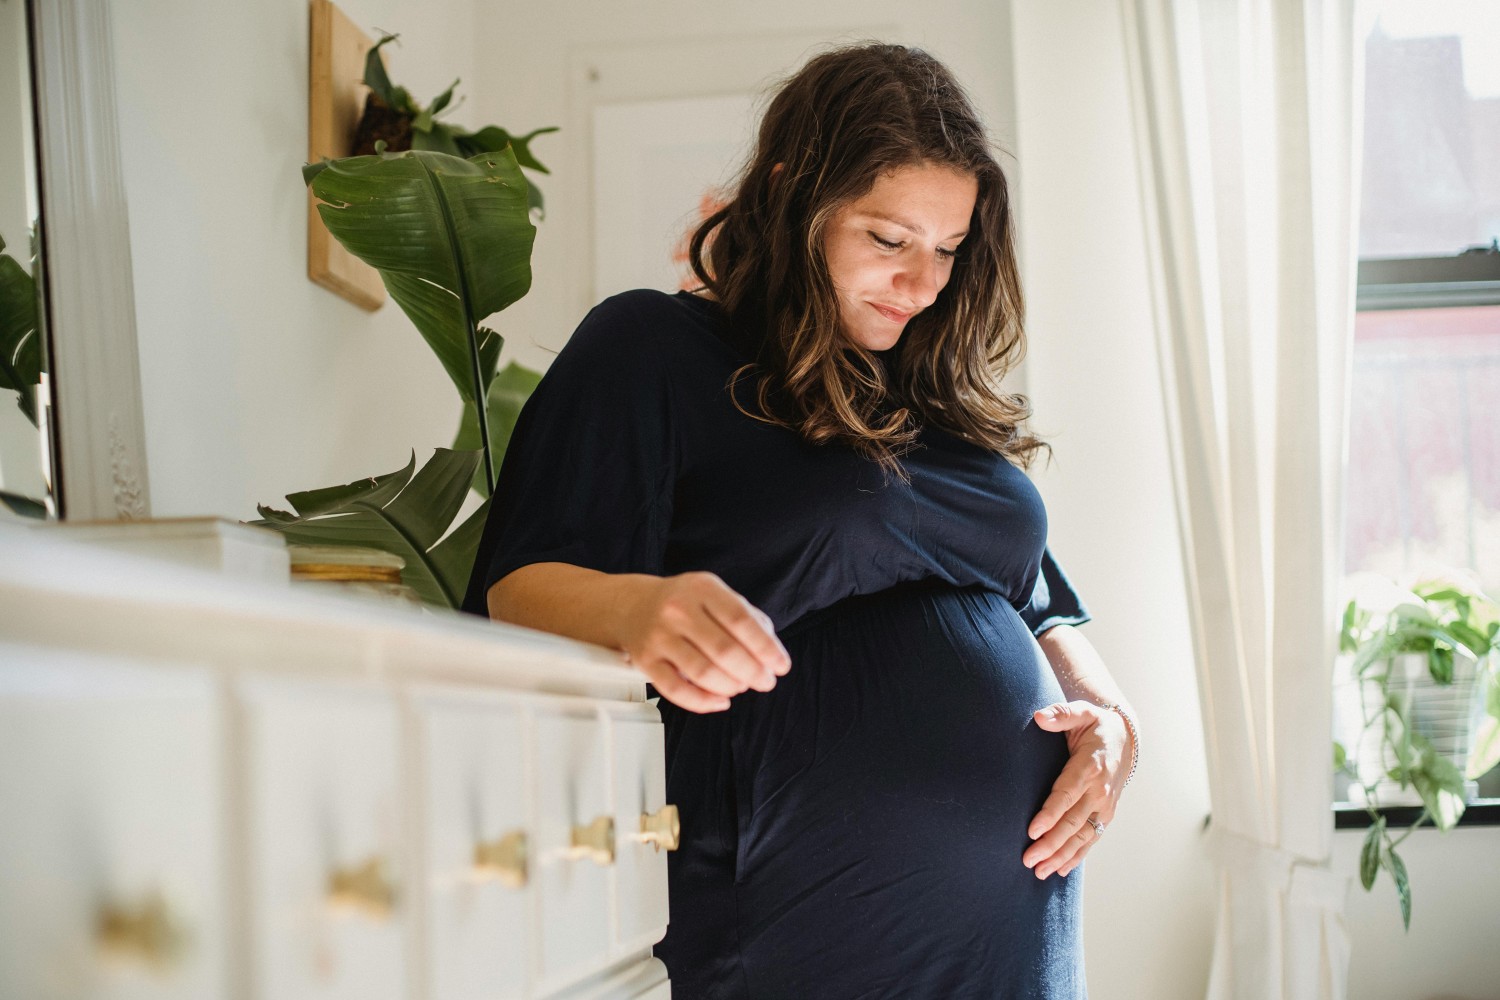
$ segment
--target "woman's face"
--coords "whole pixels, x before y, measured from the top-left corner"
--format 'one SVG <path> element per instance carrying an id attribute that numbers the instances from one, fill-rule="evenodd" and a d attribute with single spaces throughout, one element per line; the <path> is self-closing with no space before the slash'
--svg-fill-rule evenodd
<path id="1" fill-rule="evenodd" d="M 867 194 L 835 212 L 823 239 L 830 276 L 837 292 L 844 336 L 872 351 L 894 347 L 910 317 L 932 305 L 952 274 L 953 254 L 967 233 L 979 189 L 976 177 L 949 167 L 924 163 L 900 168 L 880 176 Z"/>

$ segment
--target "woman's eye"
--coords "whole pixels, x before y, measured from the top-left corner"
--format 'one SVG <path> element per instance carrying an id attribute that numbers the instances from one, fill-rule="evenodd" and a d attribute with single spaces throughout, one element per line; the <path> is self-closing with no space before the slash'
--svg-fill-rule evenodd
<path id="1" fill-rule="evenodd" d="M 870 231 L 869 235 L 876 244 L 885 249 L 891 250 L 900 249 L 904 244 L 900 242 L 895 242 L 884 239 L 875 233 Z"/>
<path id="2" fill-rule="evenodd" d="M 937 251 L 938 256 L 945 259 L 952 259 L 956 257 L 958 251 L 939 247 Z"/>

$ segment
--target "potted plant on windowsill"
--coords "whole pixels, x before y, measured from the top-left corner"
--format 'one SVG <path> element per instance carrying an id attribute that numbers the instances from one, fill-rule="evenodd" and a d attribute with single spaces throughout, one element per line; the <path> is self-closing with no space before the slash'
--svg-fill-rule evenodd
<path id="1" fill-rule="evenodd" d="M 1350 778 L 1350 797 L 1364 806 L 1372 820 L 1361 854 L 1360 873 L 1365 890 L 1370 890 L 1380 869 L 1389 871 L 1396 885 L 1404 924 L 1410 926 L 1410 895 L 1405 866 L 1395 848 L 1429 818 L 1440 831 L 1451 830 L 1462 814 L 1476 780 L 1500 761 L 1500 685 L 1497 676 L 1500 642 L 1500 608 L 1474 585 L 1454 579 L 1426 579 L 1407 589 L 1367 573 L 1351 580 L 1355 594 L 1343 613 L 1335 689 L 1334 769 Z M 1417 820 L 1398 837 L 1392 837 L 1380 808 L 1397 805 L 1421 806 Z"/>

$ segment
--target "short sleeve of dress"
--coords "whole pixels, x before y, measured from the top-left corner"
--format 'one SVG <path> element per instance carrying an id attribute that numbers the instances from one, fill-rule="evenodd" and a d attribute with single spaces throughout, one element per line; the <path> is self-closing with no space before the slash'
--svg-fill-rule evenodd
<path id="1" fill-rule="evenodd" d="M 487 617 L 487 591 L 495 582 L 519 567 L 538 562 L 561 562 L 606 572 L 661 573 L 677 463 L 670 382 L 656 328 L 628 294 L 607 299 L 588 314 L 545 373 L 522 409 L 508 443 L 462 609 Z"/>
<path id="2" fill-rule="evenodd" d="M 1048 629 L 1061 624 L 1077 625 L 1091 620 L 1091 615 L 1048 548 L 1044 549 L 1038 574 L 1029 601 L 1018 613 L 1036 637 Z"/>

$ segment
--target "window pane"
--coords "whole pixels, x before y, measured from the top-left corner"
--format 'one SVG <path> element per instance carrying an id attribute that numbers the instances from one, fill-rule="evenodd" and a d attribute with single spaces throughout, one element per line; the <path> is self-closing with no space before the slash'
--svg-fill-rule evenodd
<path id="1" fill-rule="evenodd" d="M 1396 257 L 1453 254 L 1468 246 L 1491 243 L 1500 233 L 1500 46 L 1500 3 L 1495 0 L 1399 0 L 1387 3 L 1366 45 L 1366 99 L 1360 247 L 1360 257 Z"/>
<path id="2" fill-rule="evenodd" d="M 1349 465 L 1346 487 L 1346 566 L 1350 571 L 1371 570 L 1398 578 L 1430 568 L 1467 567 L 1477 574 L 1488 592 L 1500 594 L 1500 306 L 1365 312 L 1357 314 L 1350 407 Z"/>

